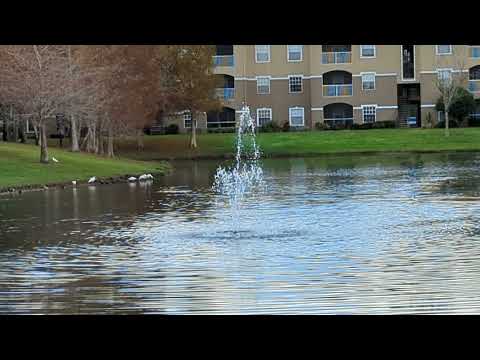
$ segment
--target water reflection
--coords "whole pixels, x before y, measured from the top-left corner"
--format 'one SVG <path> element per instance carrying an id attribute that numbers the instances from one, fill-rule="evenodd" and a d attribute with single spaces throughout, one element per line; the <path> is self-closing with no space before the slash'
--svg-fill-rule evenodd
<path id="1" fill-rule="evenodd" d="M 130 184 L 47 191 L 0 198 L 0 312 L 13 313 L 395 313 L 480 313 L 480 214 L 480 155 L 463 153 L 372 156 L 335 156 L 320 158 L 263 160 L 264 178 L 269 190 L 246 198 L 233 223 L 231 209 L 210 190 L 218 161 L 175 162 L 175 173 L 152 183 Z"/>

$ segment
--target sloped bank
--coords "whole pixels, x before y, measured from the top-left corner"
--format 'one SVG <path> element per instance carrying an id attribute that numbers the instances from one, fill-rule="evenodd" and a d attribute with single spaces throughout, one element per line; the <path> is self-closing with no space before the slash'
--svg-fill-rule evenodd
<path id="1" fill-rule="evenodd" d="M 16 144 L 0 142 L 0 194 L 39 190 L 51 188 L 63 188 L 73 186 L 72 181 L 76 181 L 78 186 L 85 185 L 92 176 L 97 178 L 97 185 L 109 184 L 128 181 L 128 177 L 133 176 L 137 177 L 145 173 L 150 173 L 156 176 L 161 176 L 171 171 L 171 167 L 168 163 L 155 161 L 139 161 L 127 159 L 110 159 L 89 154 L 79 153 L 72 153 L 68 151 L 57 149 L 50 149 L 50 157 L 59 161 L 46 164 L 39 164 L 39 150 L 36 146 L 24 144 Z"/>
<path id="2" fill-rule="evenodd" d="M 261 133 L 256 137 L 264 158 L 283 157 L 301 157 L 318 156 L 334 154 L 369 154 L 406 152 L 421 153 L 452 151 L 480 151 L 480 128 L 456 128 L 450 130 L 450 137 L 444 137 L 444 129 L 382 129 L 360 130 L 322 131 L 288 132 L 284 133 Z M 136 144 L 134 139 L 125 141 L 119 144 L 119 154 L 125 157 L 144 161 L 165 159 L 169 160 L 196 159 L 228 159 L 234 156 L 235 134 L 226 133 L 224 134 L 202 134 L 198 136 L 198 149 L 193 150 L 189 149 L 188 134 L 151 136 L 146 136 L 144 150 L 140 152 L 136 151 Z"/>

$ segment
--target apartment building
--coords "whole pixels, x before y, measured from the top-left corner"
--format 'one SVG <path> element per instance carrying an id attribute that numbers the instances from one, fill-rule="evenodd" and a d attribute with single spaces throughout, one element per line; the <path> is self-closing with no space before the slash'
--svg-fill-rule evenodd
<path id="1" fill-rule="evenodd" d="M 399 126 L 423 126 L 428 113 L 435 122 L 442 116 L 435 111 L 435 104 L 439 96 L 435 83 L 435 77 L 463 76 L 465 86 L 478 99 L 480 95 L 480 45 L 233 45 L 218 45 L 214 59 L 215 73 L 218 78 L 217 96 L 222 99 L 224 107 L 221 112 L 211 112 L 200 117 L 197 126 L 201 129 L 234 127 L 238 112 L 244 103 L 249 105 L 252 113 L 259 125 L 272 121 L 282 125 L 287 121 L 293 129 L 313 129 L 316 123 L 334 124 L 340 122 L 346 124 L 395 120 Z M 186 113 L 176 121 L 182 131 L 187 131 L 191 125 L 190 115 Z M 480 116 L 480 106 L 472 116 Z"/>

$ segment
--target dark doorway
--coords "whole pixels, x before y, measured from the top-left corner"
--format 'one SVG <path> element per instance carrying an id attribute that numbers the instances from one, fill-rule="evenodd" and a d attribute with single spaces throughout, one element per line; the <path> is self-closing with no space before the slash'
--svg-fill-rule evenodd
<path id="1" fill-rule="evenodd" d="M 421 127 L 421 105 L 420 88 L 420 84 L 416 83 L 414 84 L 399 84 L 397 88 L 398 94 L 398 119 L 400 127 Z"/>
<path id="2" fill-rule="evenodd" d="M 415 62 L 414 45 L 402 45 L 402 78 L 405 79 L 415 79 Z"/>
<path id="3" fill-rule="evenodd" d="M 227 107 L 223 107 L 222 111 L 211 111 L 207 113 L 207 128 L 235 128 L 235 110 Z"/>

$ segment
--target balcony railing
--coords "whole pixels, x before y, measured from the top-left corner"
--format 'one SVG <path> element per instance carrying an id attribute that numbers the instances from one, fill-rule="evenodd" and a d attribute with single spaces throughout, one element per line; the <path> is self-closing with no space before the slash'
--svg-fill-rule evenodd
<path id="1" fill-rule="evenodd" d="M 349 125 L 353 125 L 353 117 L 345 117 L 340 118 L 326 118 L 324 119 L 324 123 L 331 126 L 343 125 L 345 126 Z"/>
<path id="2" fill-rule="evenodd" d="M 221 99 L 226 100 L 230 100 L 234 98 L 235 96 L 235 89 L 233 88 L 217 88 L 216 91 L 216 96 Z"/>
<path id="3" fill-rule="evenodd" d="M 480 121 L 480 113 L 472 113 L 471 115 L 470 113 L 470 118 L 474 121 Z"/>
<path id="4" fill-rule="evenodd" d="M 323 52 L 322 55 L 322 64 L 336 64 L 347 63 L 351 63 L 351 52 Z"/>
<path id="5" fill-rule="evenodd" d="M 469 50 L 469 54 L 470 58 L 480 58 L 480 46 L 471 46 Z"/>
<path id="6" fill-rule="evenodd" d="M 213 56 L 214 66 L 226 66 L 233 67 L 234 65 L 234 55 L 215 55 L 217 56 Z"/>
<path id="7" fill-rule="evenodd" d="M 480 93 L 480 79 L 476 80 L 469 80 L 469 83 L 468 88 L 470 92 L 475 93 Z"/>
<path id="8" fill-rule="evenodd" d="M 323 96 L 331 97 L 346 96 L 352 96 L 353 91 L 353 87 L 352 84 L 340 84 L 338 85 L 323 85 Z"/>

